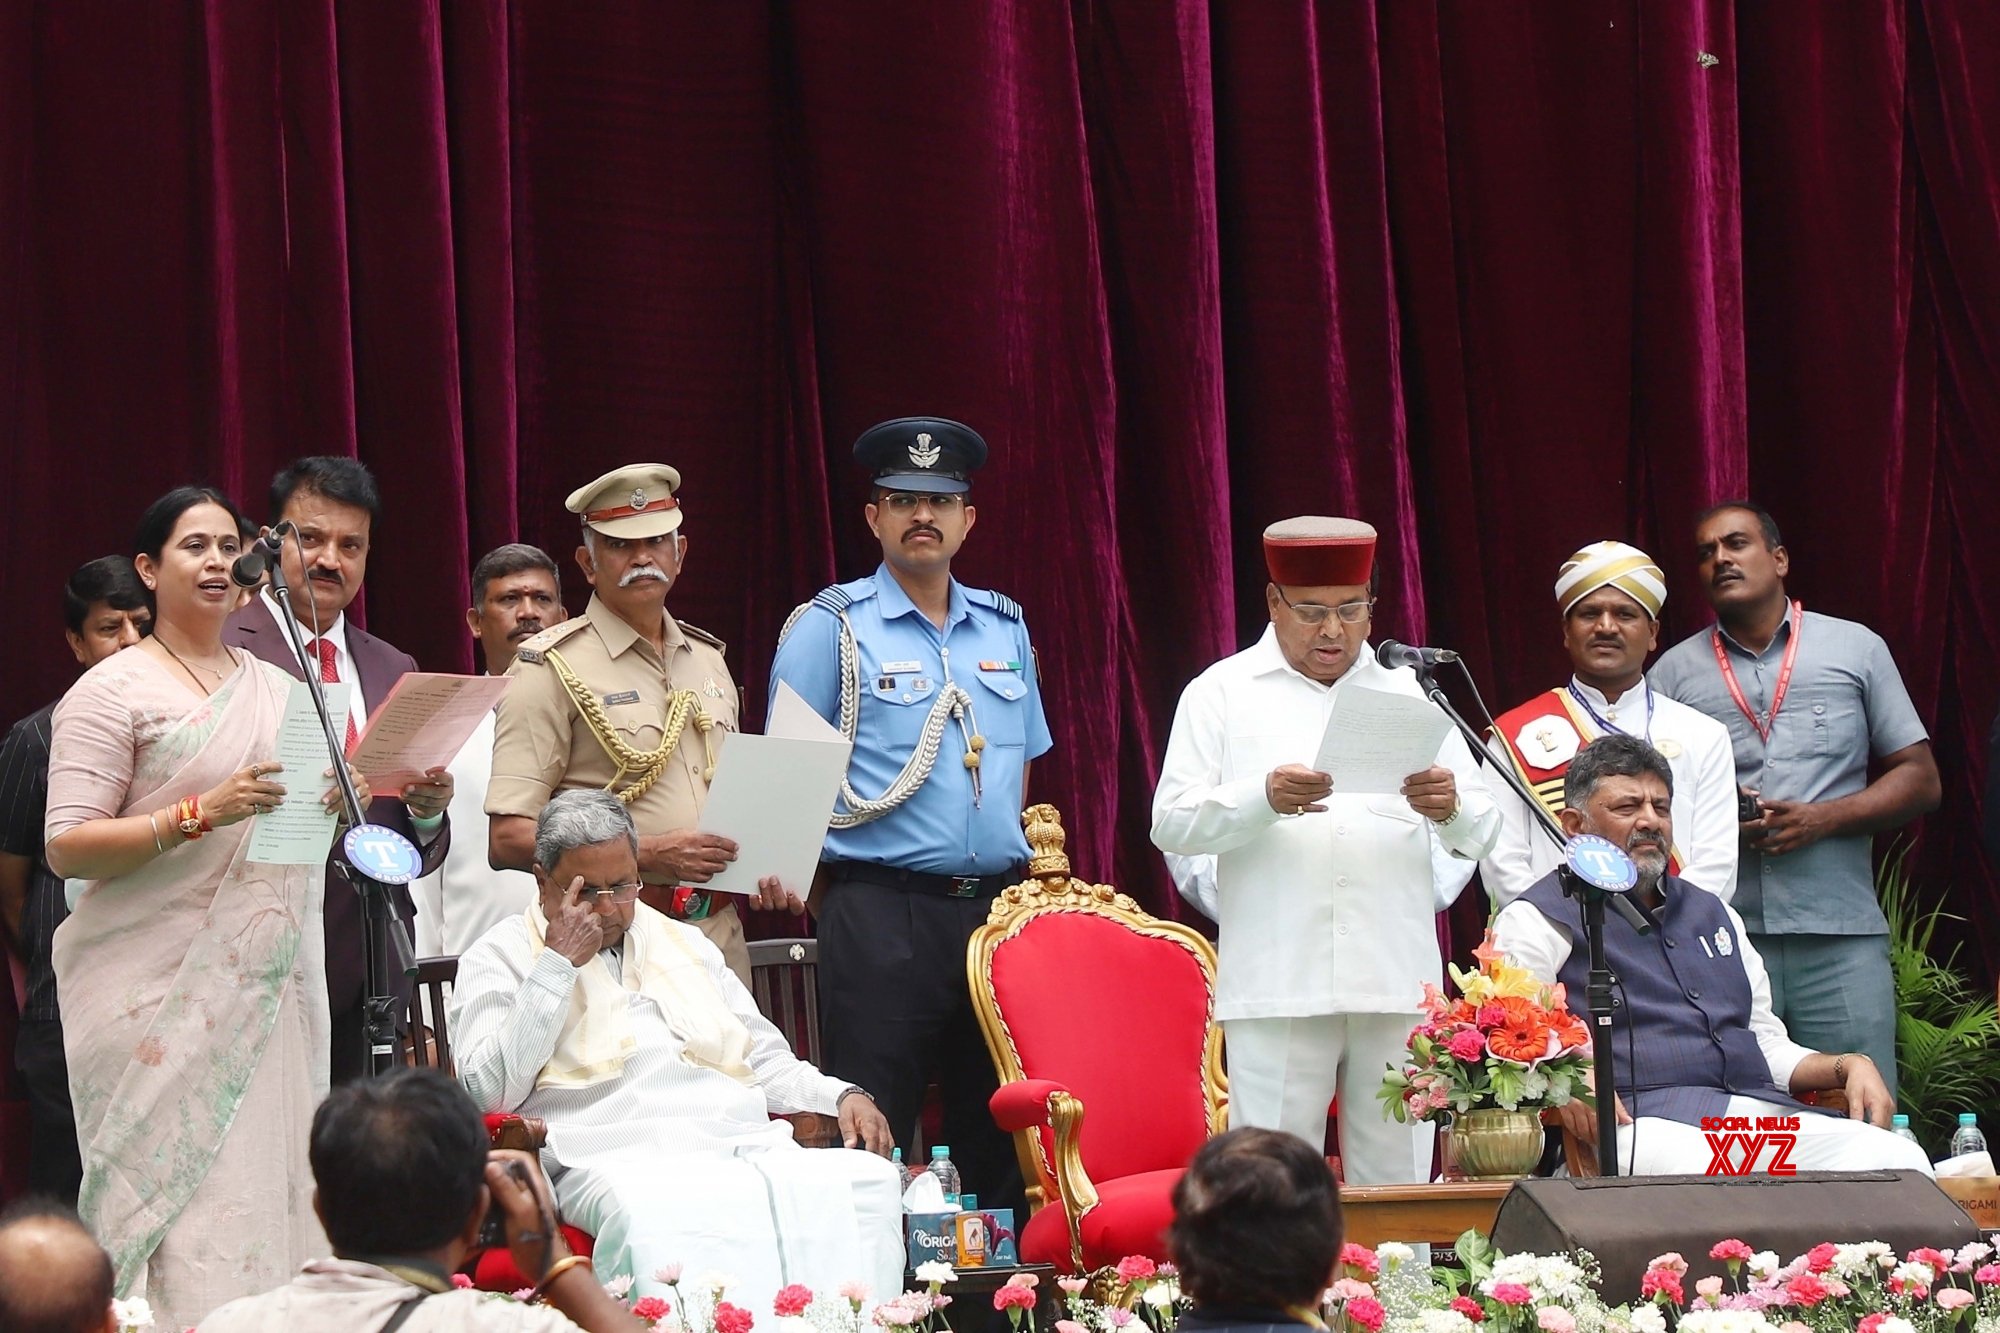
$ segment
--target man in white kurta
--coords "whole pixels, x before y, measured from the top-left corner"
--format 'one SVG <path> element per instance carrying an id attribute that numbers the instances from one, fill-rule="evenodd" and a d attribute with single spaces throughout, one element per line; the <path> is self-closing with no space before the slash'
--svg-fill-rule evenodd
<path id="1" fill-rule="evenodd" d="M 706 936 L 637 903 L 636 837 L 624 808 L 608 793 L 582 789 L 557 794 L 537 822 L 538 900 L 527 913 L 496 926 L 462 957 L 453 1002 L 459 1078 L 482 1108 L 542 1118 L 549 1129 L 543 1160 L 568 1220 L 593 1234 L 600 1275 L 630 1273 L 640 1294 L 665 1294 L 657 1270 L 676 1263 L 693 1275 L 718 1270 L 733 1276 L 728 1299 L 749 1309 L 767 1309 L 777 1289 L 795 1282 L 823 1291 L 859 1279 L 879 1295 L 897 1290 L 904 1264 L 898 1171 L 887 1161 L 888 1127 L 866 1093 L 797 1059 Z M 774 1115 L 803 1111 L 839 1116 L 848 1149 L 805 1150 Z M 609 944 L 586 934 L 598 921 Z"/>
<path id="2" fill-rule="evenodd" d="M 1449 735 L 1428 768 L 1407 777 L 1399 791 L 1341 793 L 1311 767 L 1330 713 L 1341 696 L 1357 689 L 1421 697 L 1413 672 L 1379 666 L 1367 642 L 1375 531 L 1350 519 L 1298 519 L 1275 525 L 1265 533 L 1271 625 L 1255 645 L 1207 669 L 1181 695 L 1154 804 L 1153 842 L 1180 858 L 1212 854 L 1220 948 L 1216 1014 L 1224 1026 L 1233 1123 L 1281 1129 L 1321 1143 L 1329 1105 L 1338 1091 L 1341 1160 L 1346 1181 L 1356 1184 L 1407 1182 L 1428 1176 L 1429 1136 L 1384 1119 L 1376 1093 L 1388 1066 L 1402 1063 L 1425 983 L 1441 978 L 1434 882 L 1461 889 L 1497 831 L 1498 815 L 1464 741 Z M 1463 869 L 1445 875 L 1434 870 L 1434 855 Z"/>
<path id="3" fill-rule="evenodd" d="M 491 775 L 496 716 L 488 712 L 449 766 L 457 782 L 449 811 L 455 837 L 439 870 L 410 884 L 417 911 L 413 934 L 419 956 L 460 955 L 499 921 L 520 915 L 537 894 L 533 875 L 519 870 L 495 870 L 489 862 L 485 801 Z M 472 569 L 470 606 L 465 613 L 467 628 L 479 640 L 488 676 L 505 676 L 519 643 L 566 618 L 556 563 L 544 550 L 526 543 L 508 543 L 485 554 Z"/>
<path id="4" fill-rule="evenodd" d="M 1646 553 L 1621 541 L 1599 541 L 1574 552 L 1559 570 L 1554 590 L 1562 617 L 1563 641 L 1574 670 L 1569 681 L 1502 714 L 1487 745 L 1498 764 L 1514 767 L 1553 817 L 1560 809 L 1563 773 L 1578 750 L 1604 734 L 1619 733 L 1645 738 L 1669 763 L 1674 774 L 1673 815 L 1677 838 L 1671 852 L 1674 875 L 1728 900 L 1734 893 L 1739 847 L 1735 761 L 1728 729 L 1708 715 L 1655 691 L 1643 676 L 1646 657 L 1658 646 L 1658 617 L 1666 596 L 1664 574 Z M 1518 796 L 1497 779 L 1491 784 L 1503 818 L 1499 840 L 1481 864 L 1482 882 L 1496 907 L 1504 907 L 1558 866 L 1561 852 Z"/>

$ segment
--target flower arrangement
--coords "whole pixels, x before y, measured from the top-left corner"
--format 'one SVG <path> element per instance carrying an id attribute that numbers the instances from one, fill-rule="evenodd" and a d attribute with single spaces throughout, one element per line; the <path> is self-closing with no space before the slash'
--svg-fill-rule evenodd
<path id="1" fill-rule="evenodd" d="M 1787 1263 L 1736 1238 L 1719 1241 L 1707 1253 L 1728 1272 L 1687 1283 L 1688 1263 L 1679 1252 L 1655 1257 L 1643 1277 L 1638 1304 L 1610 1307 L 1598 1295 L 1599 1268 L 1589 1253 L 1500 1255 L 1475 1231 L 1455 1243 L 1464 1268 L 1422 1269 L 1407 1246 L 1344 1247 L 1340 1272 L 1325 1300 L 1328 1321 L 1346 1333 L 1576 1333 L 1682 1333 L 2000 1333 L 2000 1267 L 1990 1246 L 1976 1242 L 1953 1253 L 1919 1248 L 1900 1258 L 1882 1242 L 1819 1245 Z"/>
<path id="2" fill-rule="evenodd" d="M 1427 982 L 1423 1002 L 1426 1019 L 1410 1034 L 1406 1067 L 1389 1067 L 1379 1093 L 1385 1112 L 1401 1122 L 1445 1120 L 1452 1115 L 1483 1109 L 1526 1110 L 1563 1106 L 1575 1099 L 1594 1105 L 1590 1091 L 1589 1031 L 1585 1023 L 1568 1010 L 1562 985 L 1546 985 L 1492 947 L 1490 937 L 1475 953 L 1480 965 L 1475 972 L 1447 969 L 1461 996 L 1450 1000 Z"/>

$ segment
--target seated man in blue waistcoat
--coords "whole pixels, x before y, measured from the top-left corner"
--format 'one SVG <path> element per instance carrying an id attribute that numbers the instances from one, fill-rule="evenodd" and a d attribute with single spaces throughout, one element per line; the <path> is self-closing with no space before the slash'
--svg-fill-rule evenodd
<path id="1" fill-rule="evenodd" d="M 1633 896 L 1655 911 L 1662 928 L 1641 937 L 1618 913 L 1608 913 L 1606 951 L 1621 997 L 1614 1018 L 1619 1162 L 1626 1174 L 1715 1174 L 1797 1170 L 1932 1169 L 1919 1145 L 1887 1132 L 1894 1101 L 1867 1055 L 1814 1052 L 1791 1041 L 1771 1007 L 1769 979 L 1738 915 L 1721 899 L 1667 874 L 1673 775 L 1665 758 L 1642 738 L 1611 732 L 1581 749 L 1566 772 L 1561 820 L 1568 835 L 1597 834 L 1626 849 L 1640 871 Z M 1575 1004 L 1584 996 L 1588 959 L 1579 903 L 1564 895 L 1558 872 L 1551 872 L 1498 914 L 1493 942 L 1536 976 L 1563 983 Z M 1796 1096 L 1839 1088 L 1847 1095 L 1846 1119 L 1803 1106 Z M 1578 1102 L 1562 1111 L 1564 1126 L 1586 1142 L 1596 1143 L 1595 1114 Z M 1754 1141 L 1766 1117 L 1797 1117 L 1794 1145 Z M 1728 1142 L 1729 1162 L 1717 1171 L 1717 1146 L 1731 1127 L 1749 1132 Z"/>

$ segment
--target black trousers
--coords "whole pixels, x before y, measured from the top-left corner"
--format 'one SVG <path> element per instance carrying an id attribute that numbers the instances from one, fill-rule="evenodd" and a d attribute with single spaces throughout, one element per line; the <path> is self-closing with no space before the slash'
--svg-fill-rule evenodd
<path id="1" fill-rule="evenodd" d="M 861 1085 L 877 1099 L 900 1146 L 912 1144 L 926 1086 L 935 1077 L 943 1102 L 943 1138 L 960 1173 L 964 1190 L 976 1193 L 985 1207 L 1011 1207 L 1024 1219 L 1025 1194 L 1012 1138 L 995 1125 L 988 1104 L 998 1082 L 971 1004 L 965 961 L 968 938 L 990 913 L 991 897 L 960 899 L 924 895 L 840 878 L 837 872 L 824 893 L 817 929 L 820 948 L 818 975 L 826 1074 Z"/>
<path id="2" fill-rule="evenodd" d="M 67 1075 L 61 1025 L 57 1020 L 22 1020 L 16 1037 L 15 1064 L 27 1091 L 30 1108 L 31 1151 L 28 1178 L 30 1191 L 49 1195 L 74 1207 L 80 1191 L 82 1168 Z"/>

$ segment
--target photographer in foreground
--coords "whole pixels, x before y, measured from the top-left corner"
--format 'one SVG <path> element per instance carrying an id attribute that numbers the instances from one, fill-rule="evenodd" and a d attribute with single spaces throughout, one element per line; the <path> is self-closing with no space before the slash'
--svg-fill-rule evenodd
<path id="1" fill-rule="evenodd" d="M 580 1328 L 598 1333 L 644 1328 L 603 1290 L 586 1259 L 569 1254 L 557 1228 L 553 1203 L 533 1156 L 490 1149 L 481 1114 L 457 1083 L 431 1069 L 401 1069 L 379 1079 L 341 1086 L 319 1107 L 313 1121 L 310 1154 L 316 1184 L 315 1207 L 336 1256 L 312 1261 L 284 1288 L 230 1302 L 199 1323 L 199 1333 L 251 1333 L 272 1328 L 378 1333 L 539 1333 Z M 515 1304 L 452 1286 L 452 1274 L 479 1245 L 481 1226 L 496 1205 L 515 1264 L 523 1273 L 540 1274 L 536 1304 Z"/>

